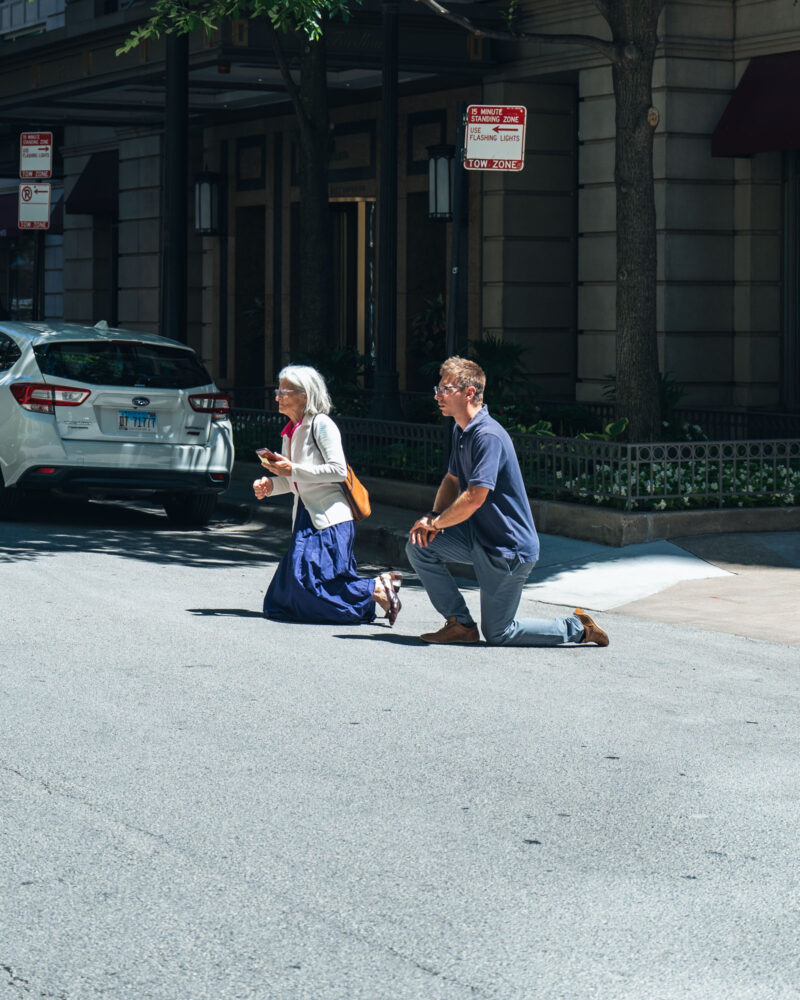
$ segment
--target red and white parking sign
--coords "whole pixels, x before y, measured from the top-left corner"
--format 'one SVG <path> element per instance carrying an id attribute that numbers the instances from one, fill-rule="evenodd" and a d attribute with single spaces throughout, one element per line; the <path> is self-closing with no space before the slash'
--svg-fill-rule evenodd
<path id="1" fill-rule="evenodd" d="M 28 182 L 19 184 L 18 209 L 18 226 L 19 230 L 34 229 L 48 230 L 50 225 L 50 207 L 51 185 L 47 183 Z"/>
<path id="2" fill-rule="evenodd" d="M 20 178 L 51 178 L 52 171 L 53 132 L 22 132 L 20 136 L 20 167 L 19 174 Z"/>
<path id="3" fill-rule="evenodd" d="M 524 106 L 469 105 L 466 115 L 464 167 L 469 170 L 487 170 L 518 171 L 524 168 L 526 110 Z"/>

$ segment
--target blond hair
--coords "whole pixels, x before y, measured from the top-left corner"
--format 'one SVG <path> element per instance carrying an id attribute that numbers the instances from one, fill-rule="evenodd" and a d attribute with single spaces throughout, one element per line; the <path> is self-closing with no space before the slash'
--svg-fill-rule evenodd
<path id="1" fill-rule="evenodd" d="M 477 363 L 457 356 L 453 356 L 444 361 L 440 368 L 440 376 L 449 380 L 461 388 L 474 387 L 476 391 L 473 398 L 475 402 L 482 402 L 486 381 L 486 375 Z"/>

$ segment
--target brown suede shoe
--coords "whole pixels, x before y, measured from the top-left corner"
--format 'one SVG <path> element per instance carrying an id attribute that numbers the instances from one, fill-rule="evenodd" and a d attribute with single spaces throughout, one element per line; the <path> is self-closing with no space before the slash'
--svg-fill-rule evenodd
<path id="1" fill-rule="evenodd" d="M 585 632 L 581 643 L 593 642 L 600 646 L 608 646 L 610 641 L 606 632 L 598 626 L 595 623 L 591 617 L 581 609 L 577 608 L 574 612 L 575 616 L 580 620 L 584 627 Z"/>
<path id="2" fill-rule="evenodd" d="M 442 644 L 474 644 L 480 641 L 477 625 L 468 626 L 459 622 L 452 616 L 446 620 L 445 626 L 435 632 L 423 634 L 419 637 L 427 643 Z"/>

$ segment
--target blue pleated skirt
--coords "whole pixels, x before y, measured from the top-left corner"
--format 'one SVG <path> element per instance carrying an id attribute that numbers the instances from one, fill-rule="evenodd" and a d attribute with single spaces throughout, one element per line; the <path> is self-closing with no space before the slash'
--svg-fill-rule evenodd
<path id="1" fill-rule="evenodd" d="M 354 523 L 350 521 L 315 530 L 303 502 L 298 499 L 298 510 L 288 550 L 279 563 L 264 599 L 263 613 L 266 618 L 283 621 L 317 624 L 350 624 L 369 623 L 375 619 L 374 580 L 359 578 L 353 553 Z"/>

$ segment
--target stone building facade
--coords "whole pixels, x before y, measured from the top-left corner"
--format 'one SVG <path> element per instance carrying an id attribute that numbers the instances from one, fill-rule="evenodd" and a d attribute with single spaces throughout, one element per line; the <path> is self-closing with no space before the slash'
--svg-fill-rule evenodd
<path id="1" fill-rule="evenodd" d="M 523 344 L 530 376 L 550 398 L 599 400 L 615 366 L 615 285 L 614 103 L 610 69 L 598 55 L 582 47 L 531 43 L 480 47 L 466 34 L 409 5 L 401 41 L 398 182 L 397 343 L 401 387 L 419 387 L 412 342 L 427 303 L 449 293 L 450 225 L 427 218 L 427 146 L 455 142 L 459 109 L 466 103 L 522 104 L 528 108 L 526 168 L 518 174 L 468 174 L 468 337 L 491 334 Z M 800 200 L 798 196 L 800 123 L 783 79 L 800 79 L 800 8 L 786 0 L 666 0 L 653 79 L 653 103 L 659 113 L 654 152 L 658 239 L 658 334 L 662 369 L 687 387 L 692 405 L 800 409 Z M 114 52 L 143 9 L 106 3 L 101 17 L 93 0 L 65 4 L 66 24 L 48 7 L 52 31 L 0 35 L 0 125 L 12 147 L 21 128 L 54 122 L 62 137 L 63 237 L 52 235 L 47 302 L 40 297 L 40 313 L 89 323 L 105 317 L 131 329 L 158 330 L 161 315 L 163 184 L 163 41 L 119 57 Z M 221 236 L 188 236 L 189 310 L 185 338 L 200 350 L 222 385 L 267 385 L 295 350 L 293 320 L 298 286 L 295 257 L 298 193 L 294 118 L 254 26 L 233 24 L 217 40 L 191 39 L 191 174 L 210 169 L 222 178 L 225 225 Z M 381 166 L 379 8 L 373 7 L 350 29 L 341 28 L 330 76 L 333 124 L 330 185 L 336 284 L 336 343 L 369 353 L 375 334 L 377 210 Z M 520 23 L 528 30 L 608 34 L 591 0 L 527 0 Z M 772 130 L 754 140 L 747 125 L 777 103 L 786 105 Z M 0 302 L 6 299 L 3 248 L 10 238 L 0 230 Z M 16 189 L 5 155 L 0 197 Z"/>

